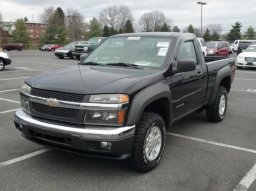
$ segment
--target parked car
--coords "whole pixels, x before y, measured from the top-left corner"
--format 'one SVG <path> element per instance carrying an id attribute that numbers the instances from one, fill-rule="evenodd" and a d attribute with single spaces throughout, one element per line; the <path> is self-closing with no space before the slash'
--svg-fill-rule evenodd
<path id="1" fill-rule="evenodd" d="M 53 45 L 51 44 L 45 44 L 40 47 L 39 48 L 40 51 L 48 51 L 48 47 Z"/>
<path id="2" fill-rule="evenodd" d="M 22 134 L 27 139 L 40 144 L 52 147 L 90 155 L 112 158 L 124 159 L 129 157 L 135 169 L 141 172 L 148 172 L 158 165 L 163 155 L 166 141 L 166 131 L 175 122 L 195 112 L 205 110 L 209 121 L 218 122 L 224 119 L 227 108 L 228 96 L 235 73 L 234 58 L 210 57 L 210 62 L 206 56 L 204 59 L 197 37 L 190 33 L 176 33 L 158 32 L 156 33 L 144 33 L 122 34 L 116 35 L 109 38 L 86 57 L 80 64 L 55 71 L 43 73 L 26 80 L 20 90 L 21 109 L 16 111 L 14 121 L 16 127 Z"/>
<path id="3" fill-rule="evenodd" d="M 253 42 L 252 41 L 242 40 L 238 42 L 240 43 L 239 44 L 237 50 L 237 55 L 238 55 L 250 46 Z"/>
<path id="4" fill-rule="evenodd" d="M 210 56 L 216 56 L 229 57 L 230 53 L 229 47 L 228 46 L 225 42 L 221 41 L 211 41 L 206 43 L 207 49 L 207 55 Z"/>
<path id="5" fill-rule="evenodd" d="M 108 38 L 105 37 L 93 37 L 88 40 L 87 44 L 80 45 L 76 45 L 75 48 L 75 50 L 73 54 L 76 58 L 78 60 L 80 60 L 80 55 L 82 54 L 86 54 L 84 53 L 88 54 L 93 50 L 100 44 L 105 40 Z"/>
<path id="6" fill-rule="evenodd" d="M 206 56 L 207 56 L 207 49 L 205 40 L 202 38 L 198 38 L 202 51 L 203 55 Z"/>
<path id="7" fill-rule="evenodd" d="M 74 41 L 76 42 L 72 42 L 65 46 L 60 48 L 57 48 L 54 53 L 55 55 L 56 56 L 61 59 L 63 59 L 65 57 L 73 58 L 73 53 L 75 50 L 75 46 L 78 45 L 83 45 L 87 43 L 87 41 Z"/>
<path id="8" fill-rule="evenodd" d="M 12 50 L 16 50 L 20 51 L 23 50 L 23 44 L 19 43 L 9 43 L 11 44 L 7 44 L 3 46 L 3 50 L 9 51 Z"/>
<path id="9" fill-rule="evenodd" d="M 223 41 L 226 45 L 228 49 L 230 55 L 231 54 L 233 53 L 230 43 L 226 41 Z"/>
<path id="10" fill-rule="evenodd" d="M 8 54 L 4 52 L 0 51 L 0 71 L 3 71 L 4 70 L 6 65 L 10 65 L 11 64 L 11 60 Z"/>
<path id="11" fill-rule="evenodd" d="M 54 51 L 58 48 L 63 47 L 63 45 L 56 44 L 52 44 L 47 47 L 47 51 Z"/>
<path id="12" fill-rule="evenodd" d="M 248 47 L 241 53 L 237 56 L 236 65 L 237 63 L 237 68 L 256 68 L 256 45 L 251 45 Z"/>
<path id="13" fill-rule="evenodd" d="M 234 52 L 237 52 L 238 50 L 239 45 L 241 41 L 244 43 L 249 43 L 253 44 L 256 43 L 256 40 L 235 40 L 234 43 Z"/>

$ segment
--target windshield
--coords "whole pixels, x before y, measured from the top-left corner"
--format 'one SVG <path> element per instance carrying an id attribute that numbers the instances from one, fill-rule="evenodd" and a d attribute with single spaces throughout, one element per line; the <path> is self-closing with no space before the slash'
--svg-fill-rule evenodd
<path id="1" fill-rule="evenodd" d="M 73 47 L 73 48 L 77 45 L 85 44 L 88 42 L 84 41 L 74 41 L 76 42 L 72 42 L 65 46 L 66 47 Z"/>
<path id="2" fill-rule="evenodd" d="M 244 51 L 247 52 L 256 52 L 256 46 L 250 46 Z"/>
<path id="3" fill-rule="evenodd" d="M 90 38 L 88 41 L 88 43 L 93 44 L 98 44 L 100 42 L 100 38 Z"/>
<path id="4" fill-rule="evenodd" d="M 207 43 L 206 44 L 207 48 L 213 48 L 217 47 L 217 43 L 213 42 L 209 42 Z"/>
<path id="5" fill-rule="evenodd" d="M 171 38 L 163 37 L 130 37 L 124 36 L 126 37 L 116 37 L 110 38 L 103 43 L 84 60 L 81 64 L 93 64 L 109 66 L 129 66 L 150 67 L 158 68 L 162 66 L 166 57 L 167 53 L 169 47 L 171 42 Z"/>

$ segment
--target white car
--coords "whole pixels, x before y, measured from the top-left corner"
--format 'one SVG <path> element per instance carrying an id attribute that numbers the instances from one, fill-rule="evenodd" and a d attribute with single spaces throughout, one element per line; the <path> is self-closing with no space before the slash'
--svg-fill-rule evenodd
<path id="1" fill-rule="evenodd" d="M 6 65 L 7 65 L 11 64 L 11 60 L 8 54 L 4 52 L 1 52 L 0 50 L 0 71 L 3 71 Z"/>
<path id="2" fill-rule="evenodd" d="M 237 68 L 256 68 L 256 43 L 255 45 L 251 45 L 241 53 L 237 56 L 237 58 L 236 62 Z"/>
<path id="3" fill-rule="evenodd" d="M 202 51 L 203 54 L 206 58 L 207 54 L 207 49 L 205 41 L 203 38 L 197 38 L 200 44 Z"/>

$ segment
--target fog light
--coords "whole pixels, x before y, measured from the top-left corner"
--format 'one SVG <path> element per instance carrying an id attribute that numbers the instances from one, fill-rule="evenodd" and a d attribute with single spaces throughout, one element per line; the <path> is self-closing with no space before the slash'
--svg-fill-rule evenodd
<path id="1" fill-rule="evenodd" d="M 109 150 L 111 150 L 111 142 L 101 142 L 101 148 Z"/>

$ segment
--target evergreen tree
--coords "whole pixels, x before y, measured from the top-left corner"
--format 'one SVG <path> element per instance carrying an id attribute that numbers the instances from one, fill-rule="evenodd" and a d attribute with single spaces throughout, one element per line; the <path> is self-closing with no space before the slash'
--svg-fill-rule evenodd
<path id="1" fill-rule="evenodd" d="M 192 24 L 190 24 L 187 29 L 187 32 L 192 33 L 194 33 L 194 28 Z"/>
<path id="2" fill-rule="evenodd" d="M 102 36 L 105 37 L 109 37 L 110 35 L 110 30 L 108 26 L 106 24 L 103 29 L 103 33 Z"/>
<path id="3" fill-rule="evenodd" d="M 220 38 L 219 34 L 215 31 L 212 35 L 211 38 L 211 40 L 216 41 L 218 41 Z"/>
<path id="4" fill-rule="evenodd" d="M 178 26 L 174 26 L 173 28 L 173 32 L 180 32 L 180 28 L 179 30 Z"/>
<path id="5" fill-rule="evenodd" d="M 161 28 L 160 31 L 163 32 L 170 32 L 172 30 L 170 30 L 168 25 L 166 24 L 168 23 L 164 23 Z"/>
<path id="6" fill-rule="evenodd" d="M 206 42 L 211 41 L 211 37 L 209 29 L 207 28 L 204 34 L 203 33 L 203 37 Z"/>
<path id="7" fill-rule="evenodd" d="M 87 39 L 88 38 L 101 36 L 102 32 L 100 23 L 99 22 L 96 18 L 93 18 L 90 22 L 89 26 L 90 30 L 90 32 L 89 30 L 86 34 Z"/>
<path id="8" fill-rule="evenodd" d="M 256 38 L 256 33 L 253 27 L 251 26 L 250 26 L 245 33 L 245 39 L 251 40 Z"/>
<path id="9" fill-rule="evenodd" d="M 53 17 L 50 18 L 49 21 L 46 31 L 45 37 L 44 35 L 42 39 L 41 38 L 42 43 L 48 43 L 65 44 L 66 42 L 66 38 L 67 34 L 65 26 L 65 15 L 63 11 L 59 6 L 55 11 Z"/>
<path id="10" fill-rule="evenodd" d="M 26 23 L 28 20 L 28 19 L 25 15 L 24 20 Z"/>
<path id="11" fill-rule="evenodd" d="M 127 20 L 125 23 L 123 30 L 124 33 L 133 33 L 134 31 L 132 23 L 130 20 Z"/>
<path id="12" fill-rule="evenodd" d="M 19 19 L 16 21 L 15 28 L 16 28 L 14 32 L 13 33 L 13 41 L 16 42 L 21 43 L 25 45 L 28 45 L 30 42 L 30 38 L 28 33 L 27 30 L 25 22 L 23 19 Z"/>
<path id="13" fill-rule="evenodd" d="M 232 25 L 232 29 L 230 31 L 228 35 L 228 40 L 230 41 L 234 41 L 240 39 L 241 39 L 241 30 L 242 24 L 238 22 L 236 22 L 235 25 Z"/>

